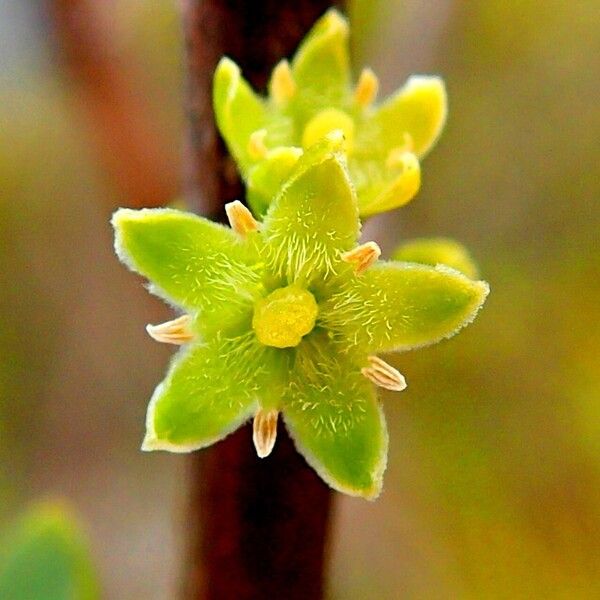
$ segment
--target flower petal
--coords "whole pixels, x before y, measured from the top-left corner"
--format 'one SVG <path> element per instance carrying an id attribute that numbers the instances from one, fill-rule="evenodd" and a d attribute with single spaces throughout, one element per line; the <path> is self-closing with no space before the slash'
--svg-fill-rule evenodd
<path id="1" fill-rule="evenodd" d="M 350 182 L 341 148 L 343 137 L 331 134 L 305 152 L 294 168 L 290 177 L 271 206 L 264 221 L 263 232 L 268 263 L 271 269 L 290 284 L 300 281 L 306 285 L 334 274 L 342 263 L 340 254 L 354 246 L 358 237 L 360 228 L 356 198 Z"/>
<path id="2" fill-rule="evenodd" d="M 393 260 L 408 262 L 412 262 L 434 266 L 438 264 L 442 264 L 461 272 L 471 279 L 478 278 L 478 268 L 466 247 L 454 240 L 447 238 L 421 238 L 408 241 L 397 247 L 392 256 Z"/>
<path id="3" fill-rule="evenodd" d="M 387 262 L 376 265 L 347 283 L 345 288 L 320 305 L 320 318 L 322 323 L 368 352 L 406 350 L 431 344 L 453 335 L 472 321 L 485 300 L 489 291 L 488 283 L 481 281 L 473 281 L 457 271 L 441 265 L 433 267 L 411 263 Z"/>
<path id="4" fill-rule="evenodd" d="M 214 74 L 213 89 L 213 105 L 219 130 L 244 175 L 255 160 L 249 152 L 248 146 L 251 134 L 265 127 L 268 120 L 266 107 L 262 99 L 254 93 L 251 87 L 241 75 L 239 67 L 231 60 L 225 57 L 221 59 Z"/>
<path id="5" fill-rule="evenodd" d="M 348 93 L 351 78 L 348 43 L 349 27 L 345 18 L 336 9 L 331 9 L 318 20 L 304 39 L 294 57 L 292 64 L 292 74 L 298 87 L 297 102 L 294 102 L 294 108 L 302 114 L 301 119 L 305 121 L 309 114 L 322 107 L 339 105 Z"/>
<path id="6" fill-rule="evenodd" d="M 379 107 L 373 117 L 373 123 L 377 125 L 384 147 L 390 151 L 405 144 L 405 133 L 409 134 L 412 141 L 412 151 L 421 158 L 433 146 L 440 134 L 445 123 L 447 112 L 447 98 L 443 80 L 436 76 L 412 76 L 402 88 Z"/>
<path id="7" fill-rule="evenodd" d="M 253 333 L 250 332 L 237 338 L 229 339 L 216 338 L 202 345 L 197 345 L 177 355 L 164 381 L 156 388 L 148 409 L 146 424 L 147 431 L 143 446 L 146 451 L 160 449 L 175 452 L 187 452 L 207 446 L 225 437 L 253 415 L 259 406 L 259 395 L 271 394 L 280 398 L 283 385 L 278 387 L 270 373 L 277 373 L 275 350 L 266 348 L 258 343 Z M 271 400 L 260 404 L 272 407 L 275 403 Z"/>
<path id="8" fill-rule="evenodd" d="M 339 349 L 323 343 L 320 350 L 312 344 L 304 344 L 299 347 L 292 379 L 283 401 L 283 418 L 298 450 L 323 479 L 333 488 L 343 493 L 374 499 L 381 491 L 383 473 L 386 467 L 388 438 L 384 416 L 371 383 L 361 374 L 358 366 L 346 355 L 340 353 Z"/>
<path id="9" fill-rule="evenodd" d="M 212 314 L 222 327 L 252 303 L 260 288 L 260 278 L 250 265 L 252 263 L 248 248 L 230 229 L 194 215 L 171 209 L 150 209 L 138 210 L 120 209 L 113 216 L 112 222 L 115 229 L 115 249 L 120 259 L 130 268 L 152 281 L 151 290 L 158 295 L 192 312 L 202 311 L 205 323 L 209 326 L 211 319 L 207 316 Z"/>

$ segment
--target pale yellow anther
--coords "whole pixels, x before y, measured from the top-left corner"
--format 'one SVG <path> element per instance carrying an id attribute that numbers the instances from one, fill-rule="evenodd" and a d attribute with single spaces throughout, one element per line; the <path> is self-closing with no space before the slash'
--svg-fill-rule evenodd
<path id="1" fill-rule="evenodd" d="M 358 246 L 352 250 L 346 252 L 341 255 L 342 260 L 353 265 L 356 273 L 361 274 L 374 263 L 375 263 L 381 254 L 381 250 L 377 243 L 371 241 Z"/>
<path id="2" fill-rule="evenodd" d="M 231 227 L 235 232 L 243 236 L 244 236 L 251 232 L 258 230 L 259 226 L 259 222 L 255 219 L 249 209 L 240 202 L 241 201 L 236 200 L 225 205 L 225 211 Z"/>
<path id="3" fill-rule="evenodd" d="M 404 136 L 404 145 L 393 148 L 388 154 L 386 161 L 386 166 L 389 168 L 393 168 L 412 164 L 416 158 L 412 151 L 413 147 L 413 143 L 411 135 L 405 131 Z"/>
<path id="4" fill-rule="evenodd" d="M 147 324 L 146 329 L 147 333 L 154 339 L 159 342 L 177 345 L 182 345 L 189 342 L 194 338 L 194 334 L 191 328 L 191 316 L 186 314 L 178 318 L 158 325 Z"/>
<path id="5" fill-rule="evenodd" d="M 368 107 L 376 98 L 379 86 L 379 80 L 373 71 L 368 68 L 364 68 L 361 73 L 355 90 L 354 97 L 356 103 L 362 107 Z"/>
<path id="6" fill-rule="evenodd" d="M 271 96 L 276 105 L 281 106 L 285 104 L 295 95 L 297 87 L 289 64 L 287 60 L 281 60 L 273 70 L 270 85 L 270 90 Z"/>
<path id="7" fill-rule="evenodd" d="M 248 153 L 253 160 L 261 160 L 267 155 L 268 150 L 265 144 L 265 140 L 267 133 L 267 129 L 260 129 L 255 131 L 250 135 L 247 148 Z"/>
<path id="8" fill-rule="evenodd" d="M 383 388 L 393 391 L 403 391 L 407 386 L 404 376 L 396 369 L 375 355 L 368 356 L 369 366 L 361 369 L 361 373 L 376 385 Z"/>
<path id="9" fill-rule="evenodd" d="M 278 410 L 267 410 L 259 409 L 254 418 L 253 425 L 253 441 L 257 454 L 259 458 L 264 458 L 270 455 L 275 444 L 277 434 Z"/>

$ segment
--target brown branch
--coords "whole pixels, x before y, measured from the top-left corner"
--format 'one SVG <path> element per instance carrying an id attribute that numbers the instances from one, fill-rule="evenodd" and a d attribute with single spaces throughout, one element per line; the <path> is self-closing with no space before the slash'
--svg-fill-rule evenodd
<path id="1" fill-rule="evenodd" d="M 149 104 L 136 89 L 136 72 L 124 57 L 115 52 L 111 43 L 115 33 L 110 26 L 107 12 L 102 10 L 102 3 L 91 0 L 52 0 L 47 4 L 60 57 L 72 82 L 73 93 L 86 115 L 93 144 L 105 169 L 113 180 L 127 205 L 137 207 L 161 206 L 172 200 L 179 188 L 179 163 L 177 155 L 159 134 Z"/>
<path id="2" fill-rule="evenodd" d="M 284 428 L 280 423 L 276 447 L 270 457 L 261 460 L 257 458 L 252 445 L 250 427 L 245 427 L 214 447 L 195 456 L 192 463 L 192 487 L 189 524 L 189 560 L 184 580 L 184 598 L 189 599 L 250 600 L 266 598 L 293 600 L 322 598 L 326 532 L 331 502 L 331 492 L 296 451 Z M 183 0 L 183 16 L 188 74 L 187 110 L 189 121 L 186 158 L 186 195 L 191 208 L 222 221 L 224 203 L 244 196 L 234 167 L 215 129 L 211 99 L 212 75 L 219 58 L 226 53 L 240 65 L 245 75 L 256 88 L 264 88 L 271 69 L 280 58 L 290 55 L 313 23 L 332 3 L 325 0 L 264 0 L 257 2 L 238 0 Z"/>

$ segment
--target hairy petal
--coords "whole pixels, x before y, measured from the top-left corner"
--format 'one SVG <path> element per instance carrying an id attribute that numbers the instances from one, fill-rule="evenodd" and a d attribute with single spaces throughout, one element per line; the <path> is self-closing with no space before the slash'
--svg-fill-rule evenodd
<path id="1" fill-rule="evenodd" d="M 207 446 L 223 438 L 252 416 L 260 405 L 274 406 L 275 398 L 280 398 L 282 388 L 277 379 L 280 358 L 274 351 L 259 344 L 251 331 L 239 337 L 229 339 L 215 338 L 204 344 L 180 351 L 176 356 L 164 381 L 156 388 L 148 409 L 146 425 L 147 431 L 143 446 L 146 451 L 159 449 L 177 452 L 186 452 Z M 263 400 L 268 394 L 267 403 Z"/>
<path id="2" fill-rule="evenodd" d="M 330 486 L 343 493 L 374 499 L 380 494 L 387 457 L 387 431 L 384 416 L 371 383 L 362 375 L 356 362 L 321 339 L 317 345 L 308 343 L 299 347 L 294 371 L 283 401 L 283 414 L 285 423 L 299 451 L 307 461 Z"/>
<path id="3" fill-rule="evenodd" d="M 373 266 L 362 275 L 347 281 L 344 289 L 330 297 L 320 308 L 321 323 L 329 327 L 340 336 L 361 348 L 371 352 L 406 350 L 435 343 L 454 334 L 473 320 L 489 292 L 489 285 L 482 281 L 473 281 L 457 271 L 441 265 L 433 267 L 411 263 L 385 262 Z"/>
<path id="4" fill-rule="evenodd" d="M 194 215 L 171 209 L 148 209 L 140 210 L 120 209 L 113 216 L 112 222 L 115 229 L 115 248 L 120 259 L 131 269 L 149 279 L 154 293 L 192 312 L 201 311 L 204 323 L 210 327 L 211 316 L 222 326 L 247 310 L 260 291 L 260 279 L 252 265 L 250 251 L 230 229 Z"/>
<path id="5" fill-rule="evenodd" d="M 290 177 L 271 206 L 264 221 L 263 232 L 268 263 L 272 270 L 290 283 L 302 282 L 308 285 L 335 273 L 342 263 L 340 255 L 354 246 L 358 237 L 360 228 L 356 198 L 350 183 L 344 159 L 340 149 L 343 140 L 336 136 L 330 136 L 309 149 L 297 162 Z"/>

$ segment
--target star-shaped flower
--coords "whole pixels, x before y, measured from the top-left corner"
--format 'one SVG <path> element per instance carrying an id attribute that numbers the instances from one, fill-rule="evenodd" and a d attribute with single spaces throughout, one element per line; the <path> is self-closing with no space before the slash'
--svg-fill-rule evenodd
<path id="1" fill-rule="evenodd" d="M 396 208 L 411 200 L 420 188 L 420 158 L 425 155 L 436 141 L 445 123 L 447 104 L 443 80 L 434 76 L 412 76 L 400 90 L 377 106 L 373 106 L 379 82 L 371 69 L 363 69 L 356 86 L 352 85 L 348 43 L 349 25 L 339 12 L 331 9 L 317 22 L 301 44 L 291 63 L 284 59 L 274 68 L 270 82 L 268 99 L 258 96 L 243 78 L 237 65 L 228 58 L 223 58 L 216 69 L 214 80 L 214 107 L 219 128 L 247 183 L 249 203 L 256 214 L 263 214 L 279 186 L 287 177 L 301 153 L 329 132 L 337 129 L 344 131 L 350 176 L 357 192 L 360 215 L 366 216 Z"/>
<path id="2" fill-rule="evenodd" d="M 347 172 L 341 136 L 330 135 L 302 155 L 260 224 L 237 200 L 226 207 L 232 229 L 194 215 L 170 209 L 116 211 L 113 222 L 116 232 L 116 251 L 123 262 L 151 281 L 151 290 L 183 311 L 183 315 L 165 324 L 147 327 L 150 334 L 159 341 L 183 345 L 163 382 L 156 389 L 148 409 L 144 449 L 185 452 L 211 445 L 254 416 L 254 442 L 259 456 L 267 456 L 274 446 L 279 412 L 299 450 L 325 481 L 340 492 L 372 498 L 379 494 L 386 462 L 388 432 L 374 386 L 400 391 L 405 387 L 404 377 L 376 354 L 422 346 L 452 335 L 473 319 L 489 291 L 486 283 L 472 280 L 449 268 L 378 260 L 380 250 L 374 242 L 357 245 L 360 229 L 357 200 Z"/>

